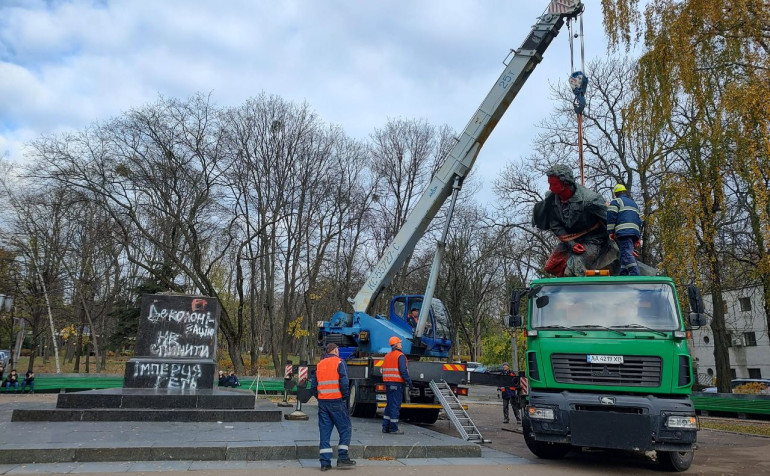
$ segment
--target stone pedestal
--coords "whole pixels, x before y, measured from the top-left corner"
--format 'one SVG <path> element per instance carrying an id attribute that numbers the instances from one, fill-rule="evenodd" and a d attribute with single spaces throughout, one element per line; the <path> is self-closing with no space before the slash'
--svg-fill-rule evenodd
<path id="1" fill-rule="evenodd" d="M 213 388 L 216 369 L 216 342 L 220 312 L 218 300 L 200 296 L 156 295 L 144 295 L 142 301 L 140 324 L 135 349 L 135 357 L 127 363 L 124 378 L 124 388 L 167 389 L 192 390 Z"/>
<path id="2" fill-rule="evenodd" d="M 126 365 L 123 388 L 152 389 L 201 389 L 213 389 L 216 370 L 216 365 L 212 360 L 180 359 L 165 359 L 161 360 L 149 358 L 132 358 Z"/>
<path id="3" fill-rule="evenodd" d="M 216 299 L 199 296 L 159 295 L 144 295 L 142 301 L 139 328 L 134 357 L 126 365 L 123 388 L 59 394 L 56 409 L 46 410 L 14 410 L 12 421 L 280 421 L 282 412 L 270 405 L 255 410 L 255 396 L 248 390 L 214 388 L 216 369 L 216 342 L 220 312 L 219 304 Z"/>

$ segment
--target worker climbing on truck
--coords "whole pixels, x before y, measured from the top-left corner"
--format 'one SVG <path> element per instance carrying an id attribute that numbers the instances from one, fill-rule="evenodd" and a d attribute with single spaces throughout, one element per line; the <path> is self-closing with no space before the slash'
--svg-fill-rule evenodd
<path id="1" fill-rule="evenodd" d="M 615 197 L 608 207 L 607 220 L 607 230 L 611 239 L 617 242 L 620 252 L 620 275 L 638 276 L 640 273 L 634 253 L 635 244 L 639 242 L 641 235 L 641 227 L 642 223 L 638 206 L 635 201 L 628 196 L 626 187 L 622 184 L 617 184 L 613 190 Z"/>
<path id="2" fill-rule="evenodd" d="M 557 277 L 568 276 L 584 276 L 586 269 L 601 268 L 603 263 L 599 263 L 610 247 L 607 230 L 607 207 L 603 198 L 596 192 L 576 183 L 571 169 L 567 165 L 557 164 L 546 170 L 550 190 L 546 194 L 545 199 L 535 204 L 532 223 L 539 229 L 552 231 L 558 238 L 560 242 L 553 250 L 546 263 L 545 271 Z"/>

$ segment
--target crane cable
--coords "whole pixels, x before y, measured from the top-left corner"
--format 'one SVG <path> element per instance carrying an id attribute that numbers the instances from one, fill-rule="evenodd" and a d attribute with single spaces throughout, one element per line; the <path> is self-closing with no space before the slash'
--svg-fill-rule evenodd
<path id="1" fill-rule="evenodd" d="M 578 145 L 580 174 L 581 178 L 581 185 L 585 186 L 585 180 L 583 150 L 583 130 L 582 121 L 583 111 L 586 105 L 585 95 L 587 87 L 588 79 L 584 72 L 585 68 L 584 55 L 584 42 L 583 19 L 582 12 L 578 15 L 580 24 L 580 31 L 579 35 L 581 44 L 581 69 L 576 71 L 574 67 L 574 55 L 573 38 L 578 37 L 578 33 L 573 35 L 571 23 L 572 19 L 568 19 L 567 22 L 569 37 L 571 68 L 572 72 L 569 79 L 570 88 L 575 96 L 573 100 L 573 107 L 577 117 Z"/>

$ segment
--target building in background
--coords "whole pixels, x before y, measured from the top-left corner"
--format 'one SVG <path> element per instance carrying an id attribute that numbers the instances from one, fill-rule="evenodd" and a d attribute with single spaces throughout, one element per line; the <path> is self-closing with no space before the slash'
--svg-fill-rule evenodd
<path id="1" fill-rule="evenodd" d="M 726 329 L 729 337 L 729 349 L 731 372 L 731 379 L 740 378 L 770 378 L 770 342 L 765 314 L 762 288 L 758 286 L 723 291 Z M 692 332 L 693 340 L 691 350 L 697 374 L 696 379 L 702 385 L 715 385 L 716 374 L 714 352 L 714 339 L 710 324 Z M 710 294 L 703 295 L 707 316 L 713 316 L 713 304 Z"/>

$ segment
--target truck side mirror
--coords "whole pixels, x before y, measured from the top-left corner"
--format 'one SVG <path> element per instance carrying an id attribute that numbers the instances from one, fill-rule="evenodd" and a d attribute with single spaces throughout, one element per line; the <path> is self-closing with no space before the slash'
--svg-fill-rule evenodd
<path id="1" fill-rule="evenodd" d="M 690 326 L 693 328 L 698 328 L 707 324 L 707 316 L 703 313 L 697 313 L 693 312 L 689 314 Z"/>
<path id="2" fill-rule="evenodd" d="M 508 326 L 516 328 L 521 327 L 523 319 L 520 313 L 521 302 L 521 298 L 529 295 L 529 289 L 524 289 L 520 288 L 514 290 L 511 297 L 508 320 Z"/>
<path id="3" fill-rule="evenodd" d="M 704 313 L 705 310 L 701 294 L 699 288 L 693 284 L 689 284 L 687 289 L 688 293 L 688 296 L 691 312 L 696 313 Z"/>
<path id="4" fill-rule="evenodd" d="M 700 327 L 707 324 L 707 319 L 705 313 L 705 309 L 699 288 L 693 284 L 689 284 L 687 289 L 689 302 L 691 311 L 690 315 L 689 315 L 691 327 Z"/>
<path id="5" fill-rule="evenodd" d="M 511 315 L 507 316 L 508 318 L 508 326 L 513 328 L 517 328 L 522 326 L 522 320 L 523 322 L 522 316 L 517 314 L 518 315 Z"/>

